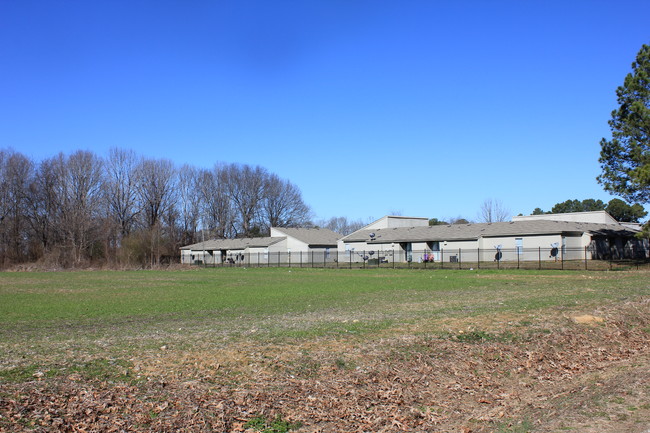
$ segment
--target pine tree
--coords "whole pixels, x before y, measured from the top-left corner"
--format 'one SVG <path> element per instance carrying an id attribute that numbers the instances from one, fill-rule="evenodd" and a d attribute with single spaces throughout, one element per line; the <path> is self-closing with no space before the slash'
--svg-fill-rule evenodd
<path id="1" fill-rule="evenodd" d="M 602 139 L 600 159 L 602 173 L 597 179 L 604 187 L 608 191 L 624 198 L 631 203 L 637 202 L 644 203 L 650 202 L 650 46 L 644 44 L 638 54 L 635 61 L 632 65 L 632 72 L 627 75 L 622 86 L 618 87 L 616 91 L 619 108 L 612 112 L 612 119 L 608 122 L 612 131 L 612 140 Z"/>

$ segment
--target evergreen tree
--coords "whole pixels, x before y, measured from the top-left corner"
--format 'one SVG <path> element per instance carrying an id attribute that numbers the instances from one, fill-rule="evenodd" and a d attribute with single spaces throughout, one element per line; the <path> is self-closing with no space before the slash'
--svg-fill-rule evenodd
<path id="1" fill-rule="evenodd" d="M 608 140 L 604 138 L 600 141 L 601 147 L 600 160 L 602 171 L 601 175 L 597 178 L 607 191 L 625 198 L 630 203 L 636 202 L 645 203 L 650 202 L 650 46 L 644 44 L 638 54 L 635 61 L 632 65 L 632 72 L 625 77 L 624 84 L 616 89 L 617 98 L 620 107 L 612 112 L 612 119 L 608 122 L 612 131 L 612 139 Z"/>
<path id="2" fill-rule="evenodd" d="M 629 205 L 622 200 L 615 198 L 608 203 L 606 209 L 607 212 L 618 221 L 623 222 L 638 222 L 648 214 L 641 205 L 637 203 L 633 205 Z"/>

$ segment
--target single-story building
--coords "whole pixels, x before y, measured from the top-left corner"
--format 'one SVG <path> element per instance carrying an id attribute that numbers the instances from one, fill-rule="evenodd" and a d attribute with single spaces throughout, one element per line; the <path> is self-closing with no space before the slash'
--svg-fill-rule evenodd
<path id="1" fill-rule="evenodd" d="M 229 263 L 234 264 L 242 263 L 247 256 L 263 254 L 267 259 L 269 253 L 275 245 L 283 240 L 282 238 L 264 237 L 258 238 L 217 239 L 213 239 L 181 247 L 181 263 L 186 264 L 203 264 L 212 265 Z"/>
<path id="2" fill-rule="evenodd" d="M 411 218 L 387 216 L 339 240 L 339 250 L 346 255 L 342 260 L 358 261 L 375 260 L 385 262 L 458 261 L 462 257 L 464 261 L 521 260 L 559 259 L 568 260 L 620 258 L 646 258 L 648 254 L 647 242 L 636 238 L 637 231 L 615 222 L 610 223 L 579 222 L 540 218 L 508 222 L 441 225 L 430 226 L 423 224 L 425 218 Z M 418 224 L 410 226 L 402 225 L 407 221 Z"/>
<path id="3" fill-rule="evenodd" d="M 341 236 L 331 230 L 322 228 L 280 228 L 272 227 L 270 237 L 227 239 L 213 239 L 181 247 L 181 263 L 215 265 L 225 264 L 258 265 L 270 264 L 323 262 L 334 260 L 336 255 L 331 253 L 337 251 L 337 241 Z"/>

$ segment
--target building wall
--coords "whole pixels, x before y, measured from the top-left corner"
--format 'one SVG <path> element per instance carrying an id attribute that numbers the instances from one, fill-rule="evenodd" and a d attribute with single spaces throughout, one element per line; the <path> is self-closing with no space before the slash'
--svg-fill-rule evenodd
<path id="1" fill-rule="evenodd" d="M 297 239 L 292 237 L 288 236 L 286 240 L 286 244 L 284 248 L 285 251 L 292 251 L 290 252 L 298 251 L 302 251 L 304 252 L 309 251 L 309 246 L 308 244 Z"/>
<path id="2" fill-rule="evenodd" d="M 564 249 L 562 249 L 563 243 L 563 237 L 559 234 L 552 235 L 530 235 L 481 238 L 477 240 L 441 241 L 437 244 L 439 250 L 431 250 L 432 242 L 411 242 L 412 249 L 410 259 L 414 262 L 429 260 L 437 261 L 441 260 L 450 261 L 462 260 L 466 262 L 473 261 L 494 261 L 497 257 L 497 250 L 494 246 L 501 245 L 501 254 L 499 259 L 503 261 L 531 261 L 560 259 L 564 253 L 564 259 L 584 259 L 584 246 L 591 242 L 591 236 L 564 236 Z M 409 260 L 403 243 L 388 243 L 348 242 L 340 252 L 342 260 L 349 261 L 349 254 L 345 253 L 346 249 L 354 248 L 352 262 L 362 262 L 364 256 L 394 259 L 397 263 Z M 553 243 L 558 243 L 558 250 L 555 255 L 551 254 Z M 376 252 L 373 256 L 368 255 L 370 251 Z M 518 237 L 522 242 L 517 242 Z"/>
<path id="3" fill-rule="evenodd" d="M 455 241 L 443 241 L 439 243 L 441 251 L 439 254 L 433 253 L 434 261 L 444 260 L 446 262 L 450 262 L 458 260 L 467 261 L 471 261 L 473 262 L 478 260 L 478 250 L 479 240 L 457 240 Z"/>
<path id="4" fill-rule="evenodd" d="M 343 262 L 363 262 L 364 255 L 369 257 L 369 252 L 372 251 L 379 255 L 380 255 L 382 251 L 387 251 L 391 249 L 391 244 L 381 244 L 377 243 L 370 245 L 366 242 L 348 242 L 343 244 L 338 250 L 339 260 Z"/>
<path id="5" fill-rule="evenodd" d="M 482 255 L 481 260 L 495 260 L 497 252 L 496 246 L 501 244 L 501 260 L 506 261 L 527 261 L 550 260 L 559 257 L 559 250 L 554 257 L 551 253 L 552 251 L 552 244 L 557 244 L 559 249 L 562 245 L 562 237 L 560 234 L 530 236 L 532 235 L 493 237 L 482 238 L 479 243 L 482 250 Z M 516 239 L 521 239 L 519 245 Z"/>
<path id="6" fill-rule="evenodd" d="M 477 240 L 461 240 L 459 241 L 446 241 L 440 242 L 440 248 L 446 251 L 454 251 L 459 249 L 466 250 L 476 250 L 479 244 Z"/>
<path id="7" fill-rule="evenodd" d="M 269 257 L 273 257 L 269 247 L 248 247 L 245 253 L 245 263 L 252 265 L 260 265 L 269 263 Z"/>
<path id="8" fill-rule="evenodd" d="M 191 257 L 192 253 L 191 250 L 181 250 L 181 263 L 184 264 L 193 264 Z"/>
<path id="9" fill-rule="evenodd" d="M 411 227 L 428 226 L 428 218 L 414 217 L 386 216 L 364 227 L 363 230 L 370 230 L 391 228 L 406 227 Z"/>
<path id="10" fill-rule="evenodd" d="M 501 245 L 503 249 L 514 249 L 517 247 L 517 243 L 516 239 L 522 239 L 523 243 L 523 250 L 532 248 L 537 249 L 541 247 L 543 249 L 550 249 L 552 243 L 558 243 L 561 247 L 562 243 L 562 236 L 559 234 L 552 234 L 550 235 L 528 235 L 514 236 L 492 237 L 485 237 L 480 239 L 479 244 L 479 248 L 486 249 L 495 248 L 496 245 Z"/>
<path id="11" fill-rule="evenodd" d="M 605 211 L 595 211 L 591 212 L 577 212 L 567 213 L 549 214 L 520 216 L 515 216 L 511 219 L 514 221 L 528 221 L 547 220 L 590 223 L 609 224 L 617 224 L 618 222 L 610 215 Z"/>
<path id="12" fill-rule="evenodd" d="M 194 264 L 196 263 L 213 265 L 211 264 L 221 264 L 221 256 L 220 251 L 204 250 L 181 250 L 181 264 Z"/>
<path id="13" fill-rule="evenodd" d="M 271 246 L 286 251 L 290 250 L 293 251 L 307 251 L 309 245 L 293 237 L 286 234 L 279 229 L 272 227 L 270 234 L 271 237 L 286 238 L 282 241 L 274 244 Z"/>
<path id="14" fill-rule="evenodd" d="M 584 249 L 590 244 L 591 240 L 591 234 L 585 233 L 581 236 L 566 236 L 564 239 L 564 248 L 563 252 L 565 260 L 583 260 L 585 255 Z"/>
<path id="15" fill-rule="evenodd" d="M 269 246 L 268 249 L 271 252 L 275 252 L 279 251 L 282 252 L 286 252 L 288 248 L 288 241 L 289 241 L 287 237 L 285 237 L 285 238 Z"/>

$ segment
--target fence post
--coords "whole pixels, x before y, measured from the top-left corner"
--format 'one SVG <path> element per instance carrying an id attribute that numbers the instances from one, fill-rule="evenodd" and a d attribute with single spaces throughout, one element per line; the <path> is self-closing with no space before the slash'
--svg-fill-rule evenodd
<path id="1" fill-rule="evenodd" d="M 541 247 L 538 247 L 538 269 L 541 270 Z"/>
<path id="2" fill-rule="evenodd" d="M 311 267 L 314 268 L 314 252 L 312 249 L 311 254 Z"/>
<path id="3" fill-rule="evenodd" d="M 517 268 L 519 271 L 520 267 L 520 255 L 519 253 L 520 251 L 518 247 L 515 247 L 515 252 L 517 256 Z M 523 246 L 522 248 L 522 253 L 523 251 Z"/>
<path id="4" fill-rule="evenodd" d="M 477 269 L 480 269 L 480 248 L 477 248 Z"/>
<path id="5" fill-rule="evenodd" d="M 584 256 L 585 270 L 588 270 L 587 261 L 587 246 L 585 246 L 584 249 Z"/>
<path id="6" fill-rule="evenodd" d="M 564 253 L 565 247 L 563 246 L 561 250 L 561 270 L 564 270 Z"/>
<path id="7" fill-rule="evenodd" d="M 459 270 L 462 269 L 461 264 L 462 260 L 461 259 L 461 248 L 459 248 L 458 253 L 458 268 Z"/>
<path id="8" fill-rule="evenodd" d="M 444 269 L 444 248 L 441 248 L 441 269 Z"/>

